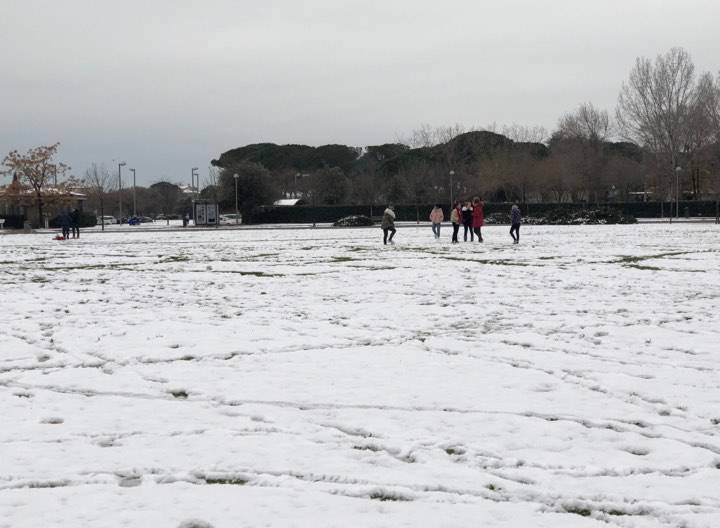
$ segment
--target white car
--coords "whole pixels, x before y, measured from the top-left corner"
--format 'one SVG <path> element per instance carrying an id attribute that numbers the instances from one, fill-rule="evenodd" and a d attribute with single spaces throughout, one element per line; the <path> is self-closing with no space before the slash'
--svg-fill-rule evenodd
<path id="1" fill-rule="evenodd" d="M 219 225 L 234 225 L 242 223 L 242 214 L 225 214 L 219 216 Z"/>
<path id="2" fill-rule="evenodd" d="M 97 218 L 97 225 L 109 225 L 118 224 L 117 219 L 113 216 L 103 216 Z"/>

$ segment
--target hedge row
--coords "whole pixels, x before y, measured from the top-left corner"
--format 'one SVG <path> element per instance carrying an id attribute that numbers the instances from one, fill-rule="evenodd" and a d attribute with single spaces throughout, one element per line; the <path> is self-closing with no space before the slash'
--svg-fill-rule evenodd
<path id="1" fill-rule="evenodd" d="M 380 205 L 374 206 L 302 206 L 280 207 L 257 207 L 248 218 L 244 218 L 244 223 L 323 223 L 334 222 L 341 218 L 358 215 L 364 215 L 377 219 L 382 216 L 385 206 Z M 616 210 L 620 213 L 638 218 L 653 218 L 675 214 L 675 202 L 629 202 L 600 204 L 600 208 L 608 208 Z M 552 212 L 565 211 L 569 213 L 582 209 L 597 209 L 596 204 L 572 203 L 520 204 L 524 216 L 543 216 Z M 680 216 L 696 217 L 701 216 L 712 217 L 716 216 L 716 201 L 680 201 Z M 400 221 L 427 221 L 432 204 L 418 205 L 395 205 L 396 218 Z M 486 203 L 484 211 L 486 216 L 495 213 L 508 213 L 512 203 Z M 448 205 L 443 203 L 446 219 L 448 218 Z"/>
<path id="2" fill-rule="evenodd" d="M 22 229 L 24 226 L 25 216 L 21 215 L 0 215 L 0 219 L 1 218 L 5 220 L 4 227 L 6 229 Z"/>

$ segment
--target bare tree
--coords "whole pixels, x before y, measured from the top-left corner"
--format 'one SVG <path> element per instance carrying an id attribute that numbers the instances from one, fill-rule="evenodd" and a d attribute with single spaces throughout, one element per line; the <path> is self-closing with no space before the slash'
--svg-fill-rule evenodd
<path id="1" fill-rule="evenodd" d="M 684 142 L 684 135 L 686 131 L 688 114 L 694 96 L 693 92 L 695 75 L 695 67 L 689 54 L 683 48 L 673 48 L 664 55 L 657 56 L 653 64 L 648 58 L 638 57 L 627 82 L 623 83 L 618 100 L 616 115 L 620 130 L 624 137 L 654 151 L 664 157 L 664 172 L 670 176 L 677 165 Z"/>
<path id="2" fill-rule="evenodd" d="M 558 125 L 558 133 L 563 137 L 569 139 L 577 139 L 586 141 L 597 144 L 607 140 L 611 133 L 611 125 L 609 115 L 607 111 L 596 108 L 590 101 L 582 104 L 573 112 L 564 114 L 560 119 Z"/>
<path id="3" fill-rule="evenodd" d="M 720 72 L 714 81 L 711 73 L 704 73 L 700 78 L 698 82 L 698 98 L 702 109 L 706 114 L 712 125 L 714 138 L 715 141 L 720 141 Z"/>
<path id="4" fill-rule="evenodd" d="M 60 178 L 71 168 L 67 165 L 53 160 L 58 150 L 60 143 L 47 146 L 41 146 L 29 149 L 26 154 L 22 154 L 15 150 L 11 151 L 3 160 L 3 165 L 7 167 L 34 190 L 38 214 L 38 222 L 42 222 L 43 216 L 43 190 L 47 185 L 50 177 Z"/>
<path id="5" fill-rule="evenodd" d="M 720 138 L 715 122 L 718 103 L 720 99 L 715 82 L 711 74 L 705 72 L 699 79 L 689 106 L 683 134 L 684 143 L 682 149 L 686 164 L 686 170 L 682 172 L 689 177 L 693 198 L 698 199 L 701 194 L 701 177 L 711 163 L 710 147 L 718 142 Z"/>
<path id="6" fill-rule="evenodd" d="M 419 148 L 430 147 L 447 143 L 459 135 L 468 132 L 474 131 L 475 128 L 468 129 L 464 125 L 457 123 L 455 125 L 443 126 L 435 126 L 425 123 L 410 133 L 410 136 L 406 138 L 398 137 L 398 142 L 405 144 L 413 148 Z"/>
<path id="7" fill-rule="evenodd" d="M 219 171 L 217 167 L 211 166 L 208 170 L 208 174 L 204 182 L 205 183 L 204 187 L 200 193 L 200 197 L 208 199 L 218 203 L 219 198 Z"/>
<path id="8" fill-rule="evenodd" d="M 104 232 L 104 199 L 105 195 L 115 189 L 115 178 L 111 176 L 106 167 L 102 164 L 93 163 L 85 172 L 84 178 L 82 182 L 87 192 L 97 200 L 100 206 L 101 228 Z"/>
<path id="9" fill-rule="evenodd" d="M 571 186 L 575 195 L 575 199 L 589 201 L 592 196 L 597 204 L 605 184 L 602 180 L 603 170 L 607 162 L 604 146 L 611 133 L 611 124 L 609 115 L 607 111 L 597 108 L 591 102 L 579 104 L 576 110 L 563 115 L 558 122 L 558 129 L 553 136 L 556 154 L 562 157 L 561 167 L 566 171 L 566 180 Z"/>
<path id="10" fill-rule="evenodd" d="M 514 123 L 510 125 L 503 125 L 500 133 L 515 142 L 524 143 L 546 143 L 549 138 L 548 130 L 541 126 L 527 126 Z"/>

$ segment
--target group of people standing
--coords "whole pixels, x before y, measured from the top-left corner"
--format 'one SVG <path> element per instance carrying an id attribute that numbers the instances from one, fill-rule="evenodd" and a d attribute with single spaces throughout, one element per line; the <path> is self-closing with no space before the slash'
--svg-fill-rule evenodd
<path id="1" fill-rule="evenodd" d="M 458 238 L 460 226 L 464 226 L 464 241 L 468 242 L 468 233 L 472 243 L 476 238 L 482 244 L 483 240 L 481 228 L 484 224 L 484 203 L 480 197 L 475 197 L 463 204 L 458 201 L 454 202 L 450 217 L 453 229 L 451 243 L 459 243 Z M 384 212 L 381 227 L 383 231 L 383 244 L 394 244 L 393 240 L 396 230 L 394 223 L 396 216 L 393 205 L 389 205 Z M 510 211 L 511 225 L 510 233 L 514 244 L 519 244 L 519 232 L 522 221 L 522 215 L 518 205 L 514 204 Z M 440 233 L 441 225 L 445 218 L 444 213 L 440 205 L 436 204 L 430 213 L 429 217 L 435 239 L 440 239 Z"/>
<path id="2" fill-rule="evenodd" d="M 65 211 L 60 214 L 59 221 L 62 232 L 62 237 L 66 240 L 70 238 L 70 233 L 72 230 L 72 238 L 80 238 L 80 212 L 78 209 L 74 209 L 70 212 Z"/>
<path id="3" fill-rule="evenodd" d="M 450 219 L 453 229 L 451 243 L 458 243 L 458 238 L 460 226 L 464 226 L 464 241 L 468 241 L 468 234 L 469 232 L 471 243 L 477 234 L 478 242 L 483 242 L 481 231 L 484 221 L 483 203 L 481 199 L 477 197 L 470 201 L 463 203 L 455 201 L 450 214 Z M 440 205 L 436 204 L 430 214 L 430 220 L 432 224 L 432 228 L 436 239 L 440 239 L 440 226 L 444 219 L 444 213 Z"/>

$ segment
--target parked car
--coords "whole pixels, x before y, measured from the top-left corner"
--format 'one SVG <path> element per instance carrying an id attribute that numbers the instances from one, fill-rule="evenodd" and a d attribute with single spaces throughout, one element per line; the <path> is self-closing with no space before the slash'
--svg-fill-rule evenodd
<path id="1" fill-rule="evenodd" d="M 233 225 L 242 223 L 242 215 L 233 213 L 231 214 L 225 214 L 219 216 L 219 225 Z"/>
<path id="2" fill-rule="evenodd" d="M 118 223 L 117 219 L 113 216 L 109 216 L 105 216 L 97 217 L 97 225 L 111 225 L 116 224 Z"/>
<path id="3" fill-rule="evenodd" d="M 142 223 L 152 223 L 153 219 L 149 217 L 143 216 L 132 216 L 127 219 L 127 223 L 130 225 L 138 225 Z"/>

